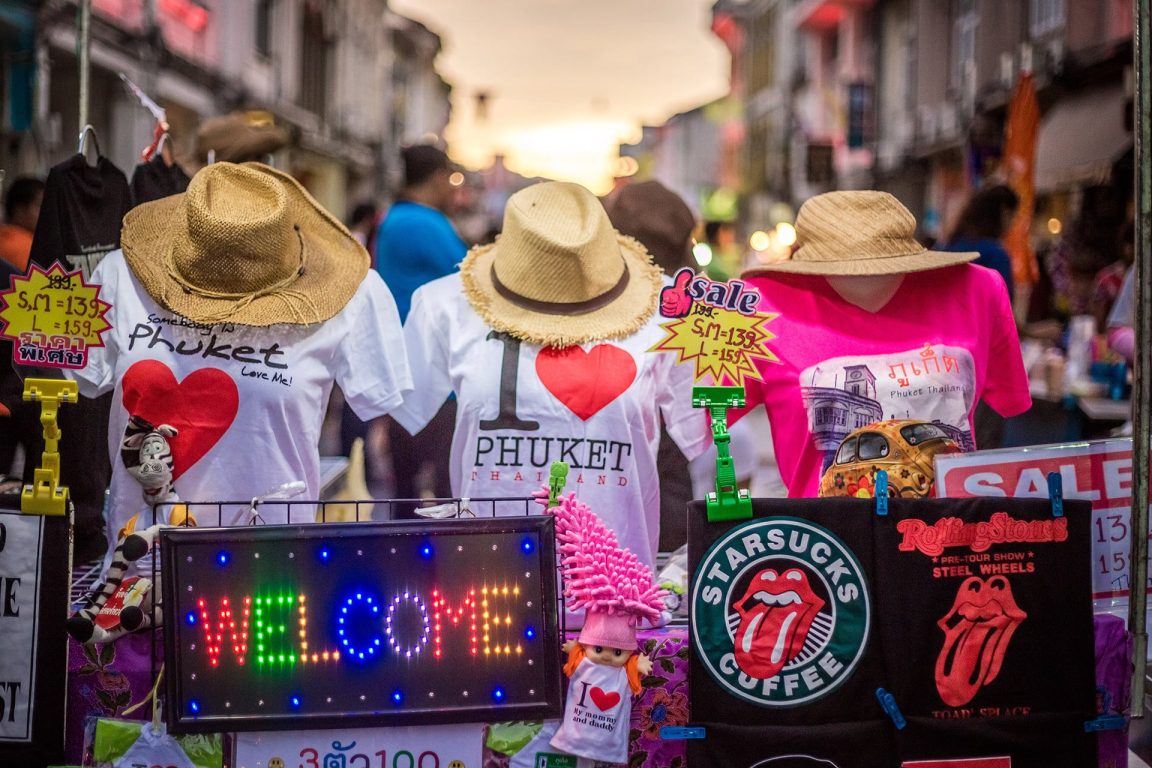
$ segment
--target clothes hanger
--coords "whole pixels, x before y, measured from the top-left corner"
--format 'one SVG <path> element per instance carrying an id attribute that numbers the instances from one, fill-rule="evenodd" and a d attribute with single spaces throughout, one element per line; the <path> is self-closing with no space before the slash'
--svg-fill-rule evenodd
<path id="1" fill-rule="evenodd" d="M 83 155 L 89 164 L 95 166 L 95 162 L 88 161 L 87 147 L 94 146 L 96 153 L 97 162 L 102 155 L 96 130 L 91 124 L 86 124 L 81 131 L 79 136 L 77 153 Z M 85 140 L 90 138 L 90 143 Z"/>
<path id="2" fill-rule="evenodd" d="M 155 154 L 160 156 L 167 167 L 171 167 L 174 162 L 172 155 L 172 151 L 168 146 L 169 134 L 166 130 L 160 137 L 156 145 Z M 167 154 L 164 153 L 167 149 Z"/>

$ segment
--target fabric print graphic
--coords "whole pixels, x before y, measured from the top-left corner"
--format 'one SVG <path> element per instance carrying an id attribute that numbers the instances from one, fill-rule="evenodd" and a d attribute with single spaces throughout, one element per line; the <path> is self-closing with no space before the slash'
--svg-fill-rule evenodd
<path id="1" fill-rule="evenodd" d="M 236 384 L 224 371 L 214 368 L 204 368 L 192 372 L 181 381 L 177 381 L 171 369 L 163 363 L 155 360 L 142 360 L 132 365 L 124 374 L 122 385 L 122 403 L 128 413 L 152 424 L 164 424 L 181 436 L 171 444 L 173 467 L 172 481 L 176 480 L 190 467 L 196 464 L 220 439 L 233 423 L 238 413 L 239 396 Z"/>
<path id="2" fill-rule="evenodd" d="M 632 355 L 625 350 L 609 344 L 600 344 L 585 352 L 579 345 L 561 349 L 543 348 L 536 358 L 536 371 L 541 382 L 547 390 L 582 420 L 586 421 L 627 391 L 637 376 L 637 367 Z"/>
<path id="3" fill-rule="evenodd" d="M 970 702 L 982 688 L 996 680 L 1013 634 L 1028 615 L 1015 602 L 1010 582 L 1003 576 L 996 575 L 985 580 L 975 575 L 966 579 L 961 583 L 951 610 L 937 622 L 946 637 L 936 661 L 935 672 L 936 685 L 942 700 L 949 706 L 958 707 Z"/>
<path id="4" fill-rule="evenodd" d="M 735 636 L 735 659 L 740 668 L 751 677 L 765 680 L 774 677 L 805 648 L 814 621 L 827 603 L 813 591 L 805 571 L 795 568 L 780 572 L 772 568 L 765 568 L 754 576 L 743 596 L 730 607 L 740 617 Z M 826 615 L 818 635 L 825 638 L 832 619 Z"/>
<path id="5" fill-rule="evenodd" d="M 692 641 L 704 669 L 720 687 L 733 696 L 763 707 L 788 707 L 814 702 L 830 694 L 852 676 L 864 653 L 871 625 L 871 603 L 862 567 L 854 552 L 831 532 L 803 519 L 781 517 L 757 519 L 736 527 L 717 539 L 697 567 L 692 589 Z"/>
<path id="6" fill-rule="evenodd" d="M 968 416 L 973 405 L 976 386 L 975 367 L 970 353 L 964 348 L 927 344 L 922 348 L 881 356 L 832 358 L 805 369 L 800 376 L 801 395 L 809 417 L 809 428 L 816 448 L 824 453 L 821 474 L 831 465 L 840 442 L 855 429 L 888 419 L 917 419 L 935 424 L 965 452 L 975 448 Z"/>

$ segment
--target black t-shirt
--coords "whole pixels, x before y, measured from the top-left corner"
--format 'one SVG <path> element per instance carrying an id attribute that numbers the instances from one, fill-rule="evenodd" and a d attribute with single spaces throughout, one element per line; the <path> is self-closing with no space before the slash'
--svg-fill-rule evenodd
<path id="1" fill-rule="evenodd" d="M 43 201 L 30 256 L 31 262 L 46 268 L 58 260 L 69 270 L 81 269 L 86 280 L 104 255 L 119 247 L 122 219 L 131 207 L 131 196 L 126 176 L 107 158 L 101 157 L 94 167 L 82 155 L 78 154 L 52 168 L 47 178 Z M 69 487 L 76 511 L 76 528 L 89 530 L 100 527 L 105 492 L 111 472 L 108 450 L 108 418 L 112 396 L 106 395 L 94 400 L 82 397 L 77 404 L 60 407 L 58 420 L 62 433 L 59 449 L 61 460 L 61 482 Z M 43 450 L 42 435 L 38 428 L 25 435 L 29 459 L 26 463 L 25 481 L 30 482 Z M 28 415 L 33 416 L 39 407 L 33 404 Z M 18 417 L 17 422 L 28 422 Z"/>
<path id="2" fill-rule="evenodd" d="M 184 192 L 188 186 L 190 179 L 178 164 L 167 165 L 159 153 L 149 161 L 136 166 L 131 181 L 131 187 L 135 206 Z"/>

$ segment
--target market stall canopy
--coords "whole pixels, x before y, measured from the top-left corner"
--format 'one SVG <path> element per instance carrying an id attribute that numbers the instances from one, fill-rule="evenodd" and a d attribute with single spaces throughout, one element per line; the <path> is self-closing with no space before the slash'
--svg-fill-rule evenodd
<path id="1" fill-rule="evenodd" d="M 1036 160 L 1036 187 L 1039 192 L 1050 192 L 1076 184 L 1103 184 L 1109 181 L 1112 163 L 1131 145 L 1132 139 L 1124 120 L 1126 97 L 1122 86 L 1073 96 L 1060 101 L 1044 116 L 1039 137 Z"/>

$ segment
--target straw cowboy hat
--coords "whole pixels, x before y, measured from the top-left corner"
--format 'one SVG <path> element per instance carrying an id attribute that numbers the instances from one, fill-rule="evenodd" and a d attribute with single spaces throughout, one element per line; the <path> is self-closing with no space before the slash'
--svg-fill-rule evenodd
<path id="1" fill-rule="evenodd" d="M 523 340 L 545 346 L 564 347 L 595 340 L 625 337 L 639 330 L 654 313 L 662 283 L 660 270 L 638 241 L 615 232 L 600 201 L 586 189 L 573 183 L 543 182 L 526 188 L 511 196 L 505 209 L 503 231 L 494 244 L 472 248 L 460 266 L 464 292 L 470 304 L 489 326 Z"/>
<path id="2" fill-rule="evenodd" d="M 261 110 L 251 110 L 244 112 L 236 112 L 207 119 L 199 127 L 197 133 L 197 154 L 202 159 L 206 159 L 211 151 L 215 152 L 214 159 L 218 162 L 242 162 L 262 159 L 288 145 L 291 139 L 289 131 L 276 125 L 271 113 Z"/>
<path id="3" fill-rule="evenodd" d="M 231 322 L 244 325 L 305 324 L 324 322 L 339 312 L 353 296 L 369 268 L 369 255 L 338 220 L 325 211 L 294 178 L 262 164 L 215 163 L 195 174 L 186 192 L 136 207 L 125 216 L 121 238 L 125 259 L 141 285 L 158 304 L 181 316 L 200 323 Z"/>
<path id="4" fill-rule="evenodd" d="M 914 216 L 891 194 L 877 191 L 837 191 L 814 196 L 802 205 L 796 219 L 796 246 L 789 260 L 761 265 L 746 271 L 745 276 L 776 272 L 850 276 L 887 275 L 930 270 L 968 262 L 978 257 L 978 253 L 929 251 L 914 238 L 916 223 Z"/>

